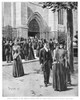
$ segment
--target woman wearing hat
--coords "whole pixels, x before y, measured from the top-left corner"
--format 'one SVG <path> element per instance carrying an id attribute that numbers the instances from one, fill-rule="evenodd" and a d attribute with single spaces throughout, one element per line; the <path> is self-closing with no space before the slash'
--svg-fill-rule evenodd
<path id="1" fill-rule="evenodd" d="M 63 48 L 63 44 L 62 43 L 58 44 L 58 42 L 56 45 L 56 49 L 54 51 L 54 59 L 53 72 L 53 86 L 54 90 L 58 91 L 62 91 L 66 90 L 67 86 L 66 88 L 66 81 L 65 68 L 65 61 L 64 63 L 65 55 L 65 50 Z"/>
<path id="2" fill-rule="evenodd" d="M 20 47 L 17 43 L 17 38 L 14 42 L 13 49 L 12 48 L 13 61 L 13 77 L 19 77 L 24 75 L 23 65 L 22 64 L 20 53 Z"/>

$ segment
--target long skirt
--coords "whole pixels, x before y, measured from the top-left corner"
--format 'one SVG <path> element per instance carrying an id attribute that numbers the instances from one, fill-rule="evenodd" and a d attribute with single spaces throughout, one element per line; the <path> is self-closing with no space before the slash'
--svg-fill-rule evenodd
<path id="1" fill-rule="evenodd" d="M 36 56 L 39 57 L 39 54 L 40 50 L 36 50 Z"/>
<path id="2" fill-rule="evenodd" d="M 32 48 L 29 48 L 28 60 L 32 60 L 35 59 L 34 52 Z"/>
<path id="3" fill-rule="evenodd" d="M 66 89 L 66 79 L 65 66 L 61 63 L 56 63 L 55 65 L 54 63 L 53 70 L 53 86 L 54 90 L 61 91 L 67 90 Z"/>
<path id="4" fill-rule="evenodd" d="M 13 77 L 19 77 L 24 75 L 23 65 L 22 64 L 21 57 L 19 55 L 16 60 L 13 60 Z"/>

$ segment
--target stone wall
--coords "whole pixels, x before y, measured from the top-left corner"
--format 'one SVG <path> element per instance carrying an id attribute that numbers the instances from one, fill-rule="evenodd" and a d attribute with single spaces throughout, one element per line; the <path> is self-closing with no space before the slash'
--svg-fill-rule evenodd
<path id="1" fill-rule="evenodd" d="M 4 5 L 3 10 L 4 8 L 4 13 L 3 11 L 4 15 L 4 26 L 9 25 L 11 25 L 11 3 L 9 2 L 5 2 Z"/>
<path id="2" fill-rule="evenodd" d="M 63 25 L 59 25 L 58 22 L 58 12 L 53 13 L 51 10 L 47 9 L 43 9 L 38 3 L 39 2 L 34 3 L 36 2 L 31 3 L 33 2 L 12 2 L 14 3 L 6 2 L 8 3 L 4 2 L 6 3 L 2 3 L 3 8 L 2 15 L 2 22 L 3 24 L 1 25 L 5 26 L 8 25 L 12 26 L 13 30 L 13 32 L 12 36 L 15 37 L 13 36 L 18 36 L 28 38 L 28 25 L 31 19 L 31 18 L 35 18 L 38 22 L 40 29 L 40 37 L 43 38 L 41 37 L 49 39 L 55 37 L 57 38 L 58 32 L 58 31 L 62 32 L 67 33 L 67 14 L 66 10 L 64 10 L 63 19 L 64 17 L 63 21 Z M 78 17 L 77 12 L 78 11 L 73 11 L 73 31 L 75 35 L 76 31 L 78 31 L 78 23 L 77 18 L 78 20 L 77 15 Z"/>

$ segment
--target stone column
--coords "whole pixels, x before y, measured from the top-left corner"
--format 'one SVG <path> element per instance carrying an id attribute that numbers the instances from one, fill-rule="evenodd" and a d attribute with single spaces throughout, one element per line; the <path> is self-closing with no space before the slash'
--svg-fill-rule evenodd
<path id="1" fill-rule="evenodd" d="M 16 27 L 20 27 L 21 25 L 21 4 L 22 3 L 18 2 L 16 4 Z"/>
<path id="2" fill-rule="evenodd" d="M 67 12 L 68 11 L 64 10 L 63 17 L 64 18 L 63 20 L 64 26 L 64 30 L 66 34 L 67 32 Z"/>
<path id="3" fill-rule="evenodd" d="M 55 37 L 57 40 L 58 34 L 58 13 L 57 10 L 54 14 L 54 27 Z"/>
<path id="4" fill-rule="evenodd" d="M 17 33 L 17 37 L 21 37 L 21 28 L 20 30 L 21 24 L 21 3 L 20 2 L 16 2 L 16 23 Z"/>
<path id="5" fill-rule="evenodd" d="M 49 12 L 48 19 L 49 29 L 50 33 L 49 34 L 49 38 L 53 38 L 55 34 L 54 33 L 54 14 L 50 9 Z"/>
<path id="6" fill-rule="evenodd" d="M 17 33 L 16 24 L 16 3 L 15 2 L 11 2 L 11 25 L 13 29 L 12 35 L 13 39 L 15 37 L 17 37 Z"/>
<path id="7" fill-rule="evenodd" d="M 21 2 L 23 3 L 18 2 L 17 4 L 16 2 L 16 21 L 17 33 L 17 37 L 19 37 L 28 38 L 28 34 L 27 21 L 27 3 Z"/>
<path id="8" fill-rule="evenodd" d="M 78 19 L 77 15 L 78 17 L 77 10 L 73 10 L 73 38 L 76 34 L 76 31 L 78 31 L 78 25 L 77 20 Z"/>
<path id="9" fill-rule="evenodd" d="M 2 2 L 2 36 L 3 38 L 5 34 L 4 33 L 4 2 Z"/>
<path id="10" fill-rule="evenodd" d="M 11 26 L 14 27 L 14 7 L 13 9 L 14 5 L 13 7 L 13 2 L 11 2 Z"/>
<path id="11" fill-rule="evenodd" d="M 4 27 L 4 2 L 2 2 L 2 27 Z"/>
<path id="12" fill-rule="evenodd" d="M 22 29 L 22 37 L 27 38 L 28 38 L 28 29 L 27 24 L 28 20 L 28 16 L 27 13 L 28 15 L 27 10 L 27 3 L 26 2 L 22 2 L 21 5 L 21 23 L 22 27 L 21 25 Z"/>

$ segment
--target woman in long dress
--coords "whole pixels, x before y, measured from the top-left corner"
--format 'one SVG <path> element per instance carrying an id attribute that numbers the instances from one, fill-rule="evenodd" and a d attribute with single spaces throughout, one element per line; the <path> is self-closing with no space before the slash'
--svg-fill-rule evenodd
<path id="1" fill-rule="evenodd" d="M 39 53 L 41 48 L 40 46 L 41 42 L 40 39 L 37 44 L 36 52 L 36 56 L 39 57 Z"/>
<path id="2" fill-rule="evenodd" d="M 29 52 L 28 56 L 28 60 L 32 60 L 35 59 L 34 52 L 32 47 L 32 43 L 30 39 L 29 41 L 29 45 L 28 52 Z"/>
<path id="3" fill-rule="evenodd" d="M 65 49 L 64 51 L 63 46 L 64 45 L 60 44 L 60 48 L 59 49 L 59 44 L 57 44 L 56 49 L 54 51 L 54 58 L 55 62 L 53 68 L 53 86 L 54 90 L 58 91 L 62 91 L 66 90 L 67 86 L 66 85 L 66 78 L 65 65 L 65 61 L 64 63 L 65 59 L 64 61 L 65 57 Z"/>
<path id="4" fill-rule="evenodd" d="M 17 40 L 15 40 L 15 44 L 14 42 L 12 53 L 13 57 L 13 77 L 19 77 L 24 75 L 24 72 L 22 63 L 20 53 L 20 47 L 17 43 Z"/>

